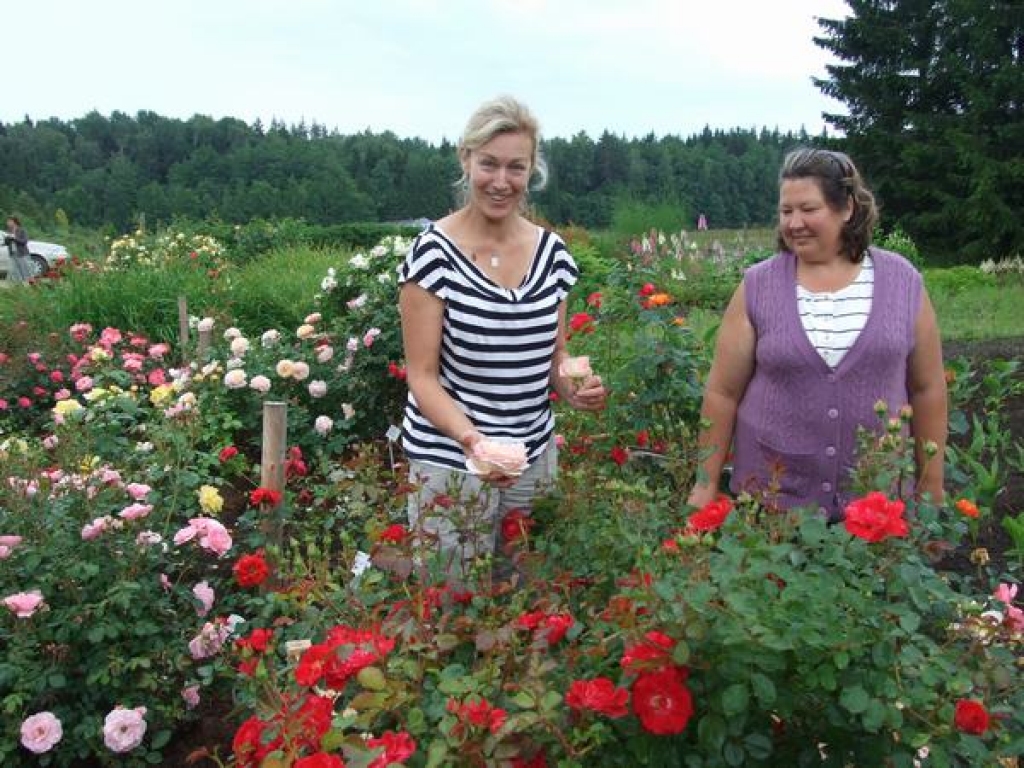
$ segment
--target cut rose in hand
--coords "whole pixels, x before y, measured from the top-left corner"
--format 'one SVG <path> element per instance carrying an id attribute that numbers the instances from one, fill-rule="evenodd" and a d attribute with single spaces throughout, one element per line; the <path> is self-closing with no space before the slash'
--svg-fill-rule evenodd
<path id="1" fill-rule="evenodd" d="M 504 442 L 484 439 L 474 444 L 470 468 L 474 471 L 482 475 L 500 474 L 505 475 L 518 475 L 525 469 L 527 461 L 525 445 L 520 442 Z"/>
<path id="2" fill-rule="evenodd" d="M 560 375 L 573 379 L 577 386 L 587 377 L 593 374 L 590 363 L 590 356 L 579 356 L 575 357 L 568 357 L 562 360 L 559 366 L 559 371 Z"/>

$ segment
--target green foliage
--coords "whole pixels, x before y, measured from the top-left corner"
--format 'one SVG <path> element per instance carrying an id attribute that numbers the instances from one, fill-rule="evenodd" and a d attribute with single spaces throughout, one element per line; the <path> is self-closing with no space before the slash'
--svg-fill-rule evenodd
<path id="1" fill-rule="evenodd" d="M 621 236 L 632 237 L 641 235 L 652 228 L 668 232 L 673 232 L 693 226 L 694 214 L 683 205 L 669 202 L 648 202 L 632 199 L 623 199 L 615 201 L 610 226 L 611 231 Z"/>
<path id="2" fill-rule="evenodd" d="M 903 256 L 919 270 L 923 270 L 925 266 L 923 258 L 913 240 L 901 227 L 897 226 L 885 234 L 877 233 L 873 240 L 876 245 L 883 249 L 895 252 Z"/>

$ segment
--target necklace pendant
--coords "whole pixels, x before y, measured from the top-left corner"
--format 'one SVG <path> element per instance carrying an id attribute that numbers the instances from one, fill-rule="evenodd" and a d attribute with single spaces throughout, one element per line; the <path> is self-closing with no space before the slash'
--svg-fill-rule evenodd
<path id="1" fill-rule="evenodd" d="M 490 258 L 490 264 L 492 268 L 497 268 L 500 264 L 500 257 L 497 253 L 493 253 Z"/>

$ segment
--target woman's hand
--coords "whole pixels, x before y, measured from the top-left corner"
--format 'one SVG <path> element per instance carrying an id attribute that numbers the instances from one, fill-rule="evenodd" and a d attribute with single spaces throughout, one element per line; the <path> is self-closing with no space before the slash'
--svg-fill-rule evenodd
<path id="1" fill-rule="evenodd" d="M 469 428 L 459 436 L 458 441 L 464 452 L 468 461 L 474 457 L 476 445 L 487 438 L 474 428 Z M 481 481 L 502 489 L 511 488 L 517 481 L 519 477 L 507 475 L 499 472 L 492 472 L 485 475 L 478 475 Z"/>
<path id="2" fill-rule="evenodd" d="M 596 411 L 601 410 L 605 407 L 608 392 L 604 387 L 600 376 L 594 375 L 589 375 L 577 386 L 571 388 L 567 400 L 572 407 L 578 410 Z"/>

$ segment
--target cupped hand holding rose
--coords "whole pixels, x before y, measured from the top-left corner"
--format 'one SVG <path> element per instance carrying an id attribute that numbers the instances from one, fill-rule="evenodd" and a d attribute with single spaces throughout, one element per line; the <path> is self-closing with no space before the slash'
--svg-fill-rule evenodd
<path id="1" fill-rule="evenodd" d="M 566 357 L 559 363 L 558 374 L 561 378 L 569 380 L 569 385 L 566 389 L 565 398 L 572 407 L 581 410 L 600 410 L 604 407 L 607 395 L 600 376 L 593 373 L 588 356 Z"/>

